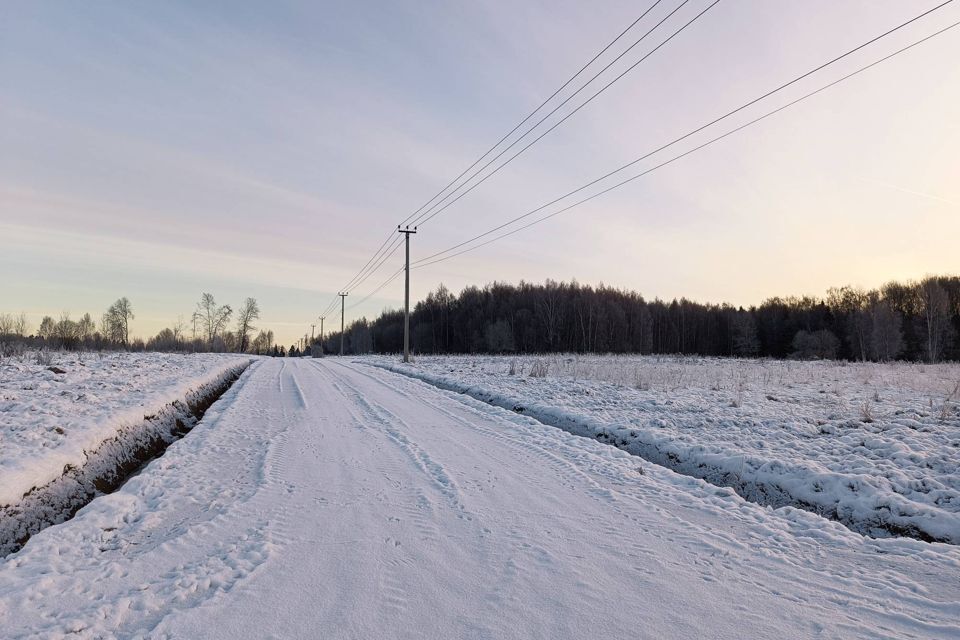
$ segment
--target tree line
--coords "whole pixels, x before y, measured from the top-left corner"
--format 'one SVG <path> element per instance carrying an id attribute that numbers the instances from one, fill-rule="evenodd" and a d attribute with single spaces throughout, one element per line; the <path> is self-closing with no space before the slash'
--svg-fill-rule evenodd
<path id="1" fill-rule="evenodd" d="M 960 276 L 930 276 L 918 282 L 891 282 L 873 291 L 849 286 L 829 289 L 825 297 L 775 297 L 748 308 L 675 299 L 669 302 L 658 299 L 647 300 L 637 292 L 608 287 L 559 282 L 506 284 L 494 283 L 481 288 L 470 286 L 456 295 L 442 285 L 415 306 L 411 313 L 411 344 L 421 354 L 595 352 L 885 361 L 902 360 L 925 361 L 960 360 Z M 373 320 L 362 318 L 350 324 L 344 332 L 345 353 L 400 352 L 403 339 L 403 311 L 387 310 Z M 325 337 L 322 348 L 327 353 L 339 353 L 341 335 L 336 331 Z"/>
<path id="2" fill-rule="evenodd" d="M 27 348 L 52 348 L 72 350 L 111 350 L 205 352 L 236 352 L 281 355 L 283 350 L 275 344 L 273 330 L 258 330 L 255 324 L 260 319 L 260 308 L 255 298 L 246 298 L 235 313 L 231 305 L 219 305 L 211 293 L 203 293 L 188 323 L 180 316 L 173 324 L 147 340 L 130 337 L 130 323 L 135 317 L 132 302 L 126 297 L 121 297 L 108 307 L 96 321 L 88 312 L 75 321 L 66 310 L 57 319 L 45 315 L 34 333 L 25 314 L 0 313 L 0 343 L 6 353 Z"/>

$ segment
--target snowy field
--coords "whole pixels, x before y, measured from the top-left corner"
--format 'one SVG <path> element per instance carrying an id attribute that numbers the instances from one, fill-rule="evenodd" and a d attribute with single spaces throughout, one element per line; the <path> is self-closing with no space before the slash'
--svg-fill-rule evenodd
<path id="1" fill-rule="evenodd" d="M 840 521 L 858 532 L 876 536 L 902 535 L 960 545 L 960 365 L 860 364 L 825 362 L 746 361 L 723 359 L 569 355 L 540 357 L 420 357 L 411 365 L 401 365 L 396 358 L 366 358 L 358 361 L 385 366 L 536 418 L 547 423 L 612 444 L 684 474 L 733 488 L 749 500 L 772 506 L 794 505 Z"/>
<path id="2" fill-rule="evenodd" d="M 36 529 L 35 525 L 24 526 L 25 510 L 42 509 L 49 512 L 41 517 L 58 522 L 56 510 L 67 509 L 98 489 L 94 485 L 119 464 L 137 465 L 136 451 L 145 447 L 155 438 L 170 439 L 173 431 L 187 427 L 191 419 L 190 403 L 201 400 L 202 392 L 249 362 L 248 357 L 199 354 L 195 355 L 57 352 L 0 359 L 0 534 L 9 534 L 15 526 L 22 530 L 18 537 Z M 0 551 L 4 551 L 4 539 L 0 539 Z"/>

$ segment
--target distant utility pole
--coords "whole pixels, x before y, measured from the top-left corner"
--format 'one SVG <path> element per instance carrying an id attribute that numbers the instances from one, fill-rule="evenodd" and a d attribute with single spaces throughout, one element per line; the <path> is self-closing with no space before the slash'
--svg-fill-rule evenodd
<path id="1" fill-rule="evenodd" d="M 349 293 L 340 293 L 338 294 L 341 298 L 341 329 L 340 352 L 340 356 L 343 356 L 344 350 L 344 306 L 345 298 Z"/>
<path id="2" fill-rule="evenodd" d="M 314 333 L 316 325 L 315 324 L 311 324 L 311 333 L 310 338 L 312 344 L 314 337 Z"/>
<path id="3" fill-rule="evenodd" d="M 323 324 L 325 319 L 325 315 L 319 318 L 321 322 L 320 341 L 320 348 L 321 358 L 324 354 L 323 337 L 324 333 Z"/>
<path id="4" fill-rule="evenodd" d="M 405 305 L 404 328 L 404 353 L 403 362 L 408 364 L 410 355 L 409 342 L 409 299 L 410 279 L 409 275 L 410 267 L 410 235 L 416 233 L 417 226 L 412 231 L 408 226 L 402 230 L 398 224 L 398 232 L 405 234 L 405 247 L 406 251 L 405 274 Z"/>

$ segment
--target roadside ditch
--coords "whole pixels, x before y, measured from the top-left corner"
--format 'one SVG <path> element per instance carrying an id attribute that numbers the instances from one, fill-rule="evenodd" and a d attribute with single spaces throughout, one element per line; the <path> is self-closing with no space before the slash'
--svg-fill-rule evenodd
<path id="1" fill-rule="evenodd" d="M 165 405 L 160 411 L 144 417 L 141 423 L 121 426 L 113 436 L 101 442 L 94 450 L 86 452 L 86 459 L 81 466 L 66 465 L 61 475 L 45 485 L 31 489 L 14 505 L 0 505 L 0 559 L 16 552 L 35 534 L 50 526 L 67 521 L 97 496 L 113 492 L 151 461 L 162 455 L 171 444 L 183 437 L 201 420 L 206 412 L 240 377 L 253 360 L 225 371 L 214 380 L 191 391 L 184 397 Z"/>

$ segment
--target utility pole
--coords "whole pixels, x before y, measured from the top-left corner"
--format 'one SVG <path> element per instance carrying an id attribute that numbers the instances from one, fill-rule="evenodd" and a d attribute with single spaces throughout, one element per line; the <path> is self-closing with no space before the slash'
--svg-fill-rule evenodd
<path id="1" fill-rule="evenodd" d="M 344 306 L 345 298 L 349 293 L 340 293 L 338 294 L 341 298 L 341 329 L 340 352 L 340 356 L 343 356 L 344 348 Z"/>
<path id="2" fill-rule="evenodd" d="M 314 337 L 314 333 L 316 325 L 315 324 L 311 324 L 311 334 L 310 339 L 312 344 Z"/>
<path id="3" fill-rule="evenodd" d="M 323 322 L 324 324 L 325 317 L 320 317 L 321 324 L 320 339 L 320 348 L 321 358 L 324 354 L 323 335 L 324 335 Z"/>
<path id="4" fill-rule="evenodd" d="M 403 233 L 405 237 L 406 260 L 405 265 L 405 305 L 404 328 L 404 351 L 403 362 L 408 364 L 410 355 L 409 340 L 409 299 L 410 279 L 409 275 L 410 267 L 410 234 L 416 234 L 417 226 L 412 231 L 408 226 L 402 230 L 398 224 L 398 233 Z"/>

